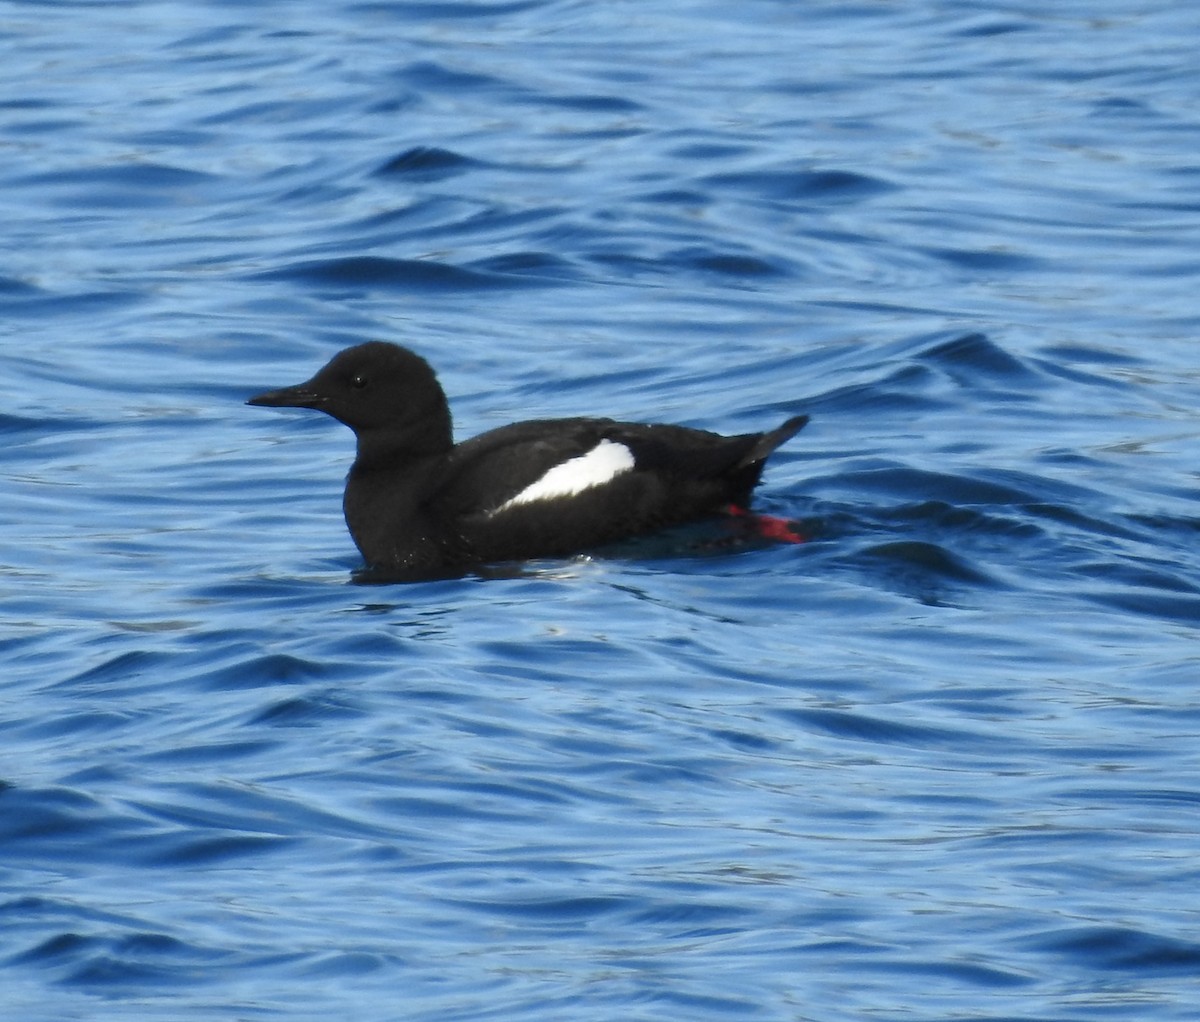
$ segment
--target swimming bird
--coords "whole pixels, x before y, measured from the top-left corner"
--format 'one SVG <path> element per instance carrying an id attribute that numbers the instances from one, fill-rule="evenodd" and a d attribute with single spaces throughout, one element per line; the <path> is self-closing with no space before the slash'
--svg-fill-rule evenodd
<path id="1" fill-rule="evenodd" d="M 455 445 L 447 397 L 428 361 L 393 342 L 371 341 L 341 351 L 307 382 L 260 394 L 246 401 L 251 406 L 316 408 L 351 428 L 357 439 L 356 455 L 348 476 L 342 505 L 348 529 L 368 567 L 407 579 L 444 577 L 490 563 L 569 555 L 719 513 L 744 515 L 769 455 L 806 425 L 808 416 L 796 416 L 767 432 L 728 436 L 676 425 L 627 423 L 605 418 L 567 418 L 524 421 L 498 428 Z"/>

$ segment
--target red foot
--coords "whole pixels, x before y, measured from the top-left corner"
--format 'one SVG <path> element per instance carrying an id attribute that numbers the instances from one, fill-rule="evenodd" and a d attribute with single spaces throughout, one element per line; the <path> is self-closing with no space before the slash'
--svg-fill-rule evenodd
<path id="1" fill-rule="evenodd" d="M 746 523 L 758 536 L 780 542 L 801 543 L 806 542 L 806 537 L 795 530 L 794 523 L 782 518 L 752 513 L 747 509 L 732 504 L 727 506 L 726 511 L 731 517 L 746 519 Z"/>

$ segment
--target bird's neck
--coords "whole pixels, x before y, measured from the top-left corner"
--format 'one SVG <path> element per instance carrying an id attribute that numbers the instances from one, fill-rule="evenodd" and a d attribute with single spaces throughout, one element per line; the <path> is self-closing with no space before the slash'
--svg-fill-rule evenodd
<path id="1" fill-rule="evenodd" d="M 443 429 L 406 430 L 402 435 L 381 431 L 359 434 L 356 459 L 347 478 L 343 508 L 349 531 L 369 565 L 406 566 L 416 552 L 427 547 L 437 531 L 436 524 L 428 519 L 424 502 L 453 445 L 448 422 Z"/>
<path id="2" fill-rule="evenodd" d="M 374 430 L 357 433 L 357 452 L 351 473 L 403 472 L 411 466 L 424 461 L 445 456 L 453 447 L 450 424 L 426 421 L 415 426 L 409 426 L 402 430 Z"/>

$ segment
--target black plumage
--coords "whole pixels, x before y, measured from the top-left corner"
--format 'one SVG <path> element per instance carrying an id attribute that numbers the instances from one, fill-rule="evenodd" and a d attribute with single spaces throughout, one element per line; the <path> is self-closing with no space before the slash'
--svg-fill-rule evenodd
<path id="1" fill-rule="evenodd" d="M 491 562 L 566 555 L 720 512 L 729 505 L 745 509 L 768 456 L 807 423 L 807 415 L 791 418 L 772 431 L 727 437 L 677 425 L 635 424 L 597 418 L 531 420 L 502 427 L 454 445 L 447 399 L 429 363 L 408 349 L 385 342 L 367 342 L 339 353 L 308 382 L 258 395 L 248 405 L 320 409 L 353 429 L 358 451 L 347 480 L 343 508 L 350 532 L 368 566 L 412 578 L 433 577 Z M 531 494 L 528 488 L 568 462 Z M 573 476 L 582 473 L 579 490 L 568 492 Z"/>

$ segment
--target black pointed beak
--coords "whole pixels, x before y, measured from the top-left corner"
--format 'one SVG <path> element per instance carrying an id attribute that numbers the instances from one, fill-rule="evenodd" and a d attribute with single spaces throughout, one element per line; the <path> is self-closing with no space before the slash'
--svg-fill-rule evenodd
<path id="1" fill-rule="evenodd" d="M 252 397 L 246 401 L 246 405 L 273 407 L 320 408 L 326 403 L 327 398 L 315 390 L 310 382 L 267 392 Z"/>

